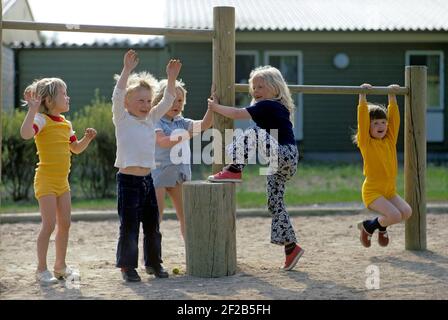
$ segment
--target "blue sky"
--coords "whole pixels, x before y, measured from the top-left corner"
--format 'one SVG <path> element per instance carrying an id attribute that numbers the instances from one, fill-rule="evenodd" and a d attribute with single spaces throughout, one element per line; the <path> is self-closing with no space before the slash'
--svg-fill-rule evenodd
<path id="1" fill-rule="evenodd" d="M 141 27 L 161 27 L 164 25 L 165 9 L 165 0 L 56 0 L 28 0 L 35 19 L 37 22 L 48 22 L 74 24 L 117 25 Z M 43 32 L 50 39 L 56 39 L 60 42 L 81 43 L 90 43 L 97 40 L 124 39 L 128 39 L 132 42 L 142 40 L 147 40 L 150 36 L 126 35 L 98 34 L 63 32 Z"/>

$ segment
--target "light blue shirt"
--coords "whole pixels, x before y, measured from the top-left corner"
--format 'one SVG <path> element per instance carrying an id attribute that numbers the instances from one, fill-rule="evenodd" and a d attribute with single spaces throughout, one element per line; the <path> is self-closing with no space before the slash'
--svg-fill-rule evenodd
<path id="1" fill-rule="evenodd" d="M 171 148 L 162 148 L 156 144 L 155 151 L 155 156 L 156 168 L 163 168 L 169 166 L 176 165 L 188 167 L 188 171 L 190 172 L 190 157 L 191 153 L 190 149 L 189 140 L 184 141 L 184 142 L 177 144 Z M 183 132 L 185 133 L 193 128 L 194 120 L 182 117 L 183 116 L 177 116 L 172 119 L 163 116 L 155 125 L 155 131 L 162 131 L 167 136 L 174 135 L 178 135 Z M 176 155 L 171 159 L 173 147 Z"/>

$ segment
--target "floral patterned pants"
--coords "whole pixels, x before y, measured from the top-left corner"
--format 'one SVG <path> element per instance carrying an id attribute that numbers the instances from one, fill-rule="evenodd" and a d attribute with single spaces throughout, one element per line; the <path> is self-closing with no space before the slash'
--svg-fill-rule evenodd
<path id="1" fill-rule="evenodd" d="M 284 245 L 297 241 L 292 224 L 284 203 L 285 185 L 288 180 L 293 177 L 297 170 L 298 158 L 298 150 L 296 145 L 279 145 L 276 139 L 270 135 L 264 130 L 258 127 L 251 127 L 238 136 L 234 138 L 233 143 L 226 147 L 226 152 L 232 157 L 234 165 L 242 169 L 248 162 L 249 155 L 258 149 L 263 155 L 268 157 L 270 165 L 268 169 L 267 178 L 267 196 L 268 210 L 272 214 L 271 233 L 271 243 L 280 245 Z"/>

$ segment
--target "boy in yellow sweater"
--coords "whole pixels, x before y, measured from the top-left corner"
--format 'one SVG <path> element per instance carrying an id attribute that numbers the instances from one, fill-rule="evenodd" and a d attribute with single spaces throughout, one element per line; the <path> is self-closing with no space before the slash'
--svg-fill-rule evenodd
<path id="1" fill-rule="evenodd" d="M 389 94 L 387 111 L 381 106 L 368 103 L 365 94 L 360 94 L 358 109 L 358 128 L 357 133 L 353 138 L 361 152 L 364 162 L 363 172 L 365 179 L 362 188 L 362 200 L 366 207 L 382 215 L 371 220 L 364 220 L 357 225 L 360 230 L 360 240 L 364 247 L 370 247 L 372 234 L 378 229 L 378 242 L 380 246 L 386 246 L 390 243 L 386 227 L 406 220 L 411 216 L 412 210 L 408 203 L 399 196 L 396 191 L 397 163 L 396 145 L 398 137 L 400 122 L 400 117 L 395 94 Z M 361 88 L 371 88 L 371 84 L 362 84 Z M 389 88 L 399 88 L 399 85 L 390 85 Z"/>

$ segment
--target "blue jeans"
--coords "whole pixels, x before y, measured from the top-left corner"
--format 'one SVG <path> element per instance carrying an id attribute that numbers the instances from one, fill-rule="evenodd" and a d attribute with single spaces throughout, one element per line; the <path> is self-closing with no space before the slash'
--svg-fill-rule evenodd
<path id="1" fill-rule="evenodd" d="M 159 230 L 159 215 L 157 201 L 155 191 L 151 174 L 143 177 L 117 173 L 117 182 L 118 212 L 120 223 L 119 237 L 116 256 L 116 267 L 123 268 L 138 268 L 138 240 L 139 236 L 140 222 L 142 223 L 144 236 L 143 245 L 145 266 L 157 267 L 162 262 L 161 257 L 161 240 L 162 236 Z"/>

